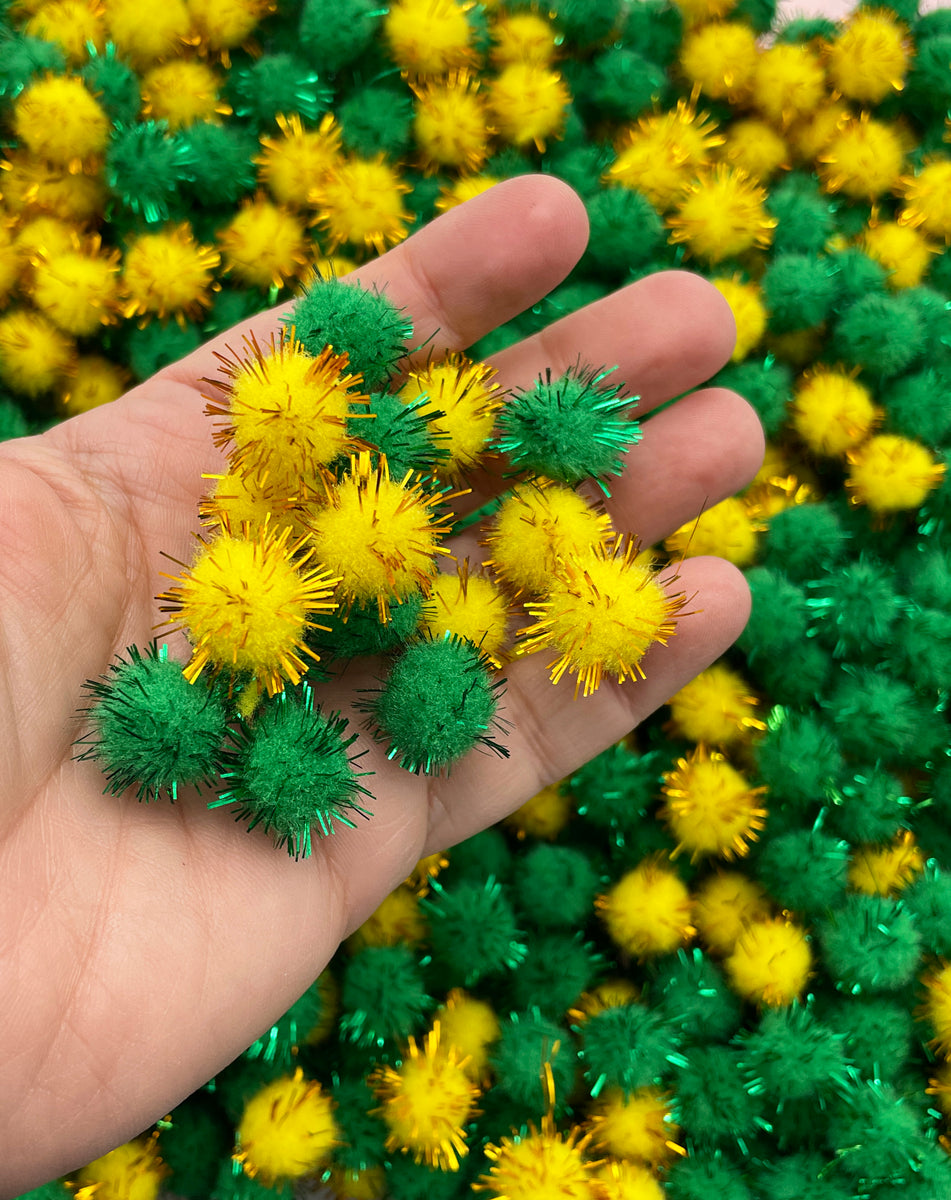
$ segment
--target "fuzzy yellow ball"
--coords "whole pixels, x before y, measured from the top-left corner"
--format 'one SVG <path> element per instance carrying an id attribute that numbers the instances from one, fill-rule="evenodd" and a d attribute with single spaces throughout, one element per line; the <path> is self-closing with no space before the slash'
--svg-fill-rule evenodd
<path id="1" fill-rule="evenodd" d="M 853 13 L 828 46 L 826 60 L 830 82 L 840 94 L 859 103 L 869 105 L 878 104 L 891 94 L 902 89 L 910 61 L 911 46 L 905 28 L 885 9 L 865 8 Z"/>
<path id="2" fill-rule="evenodd" d="M 751 786 L 748 780 L 717 751 L 711 752 L 701 745 L 687 757 L 678 758 L 674 769 L 666 773 L 662 790 L 665 800 L 660 812 L 677 842 L 675 854 L 686 851 L 693 862 L 702 857 L 715 855 L 727 859 L 745 855 L 765 823 L 766 810 L 759 804 L 767 788 Z"/>
<path id="3" fill-rule="evenodd" d="M 944 479 L 947 465 L 936 460 L 932 453 L 920 443 L 894 434 L 878 434 L 847 453 L 848 469 L 846 484 L 852 504 L 864 504 L 874 512 L 883 514 L 917 508 Z"/>
<path id="4" fill-rule="evenodd" d="M 78 172 L 84 160 L 105 150 L 111 131 L 111 124 L 105 111 L 79 78 L 66 75 L 50 75 L 34 81 L 20 93 L 14 104 L 12 118 L 13 130 L 17 138 L 32 154 L 53 164 Z"/>
<path id="5" fill-rule="evenodd" d="M 731 986 L 741 997 L 756 1004 L 769 1007 L 781 1007 L 789 1005 L 803 993 L 812 970 L 812 950 L 805 930 L 780 915 L 774 918 L 751 923 L 742 933 L 725 961 L 724 967 Z"/>
<path id="6" fill-rule="evenodd" d="M 284 1076 L 267 1085 L 252 1097 L 246 1105 L 237 1130 L 237 1145 L 234 1157 L 248 1175 L 267 1186 L 273 1186 L 314 1173 L 326 1164 L 335 1146 L 339 1144 L 339 1133 L 333 1114 L 333 1102 L 317 1082 L 306 1079 L 299 1068 L 292 1076 Z"/>
<path id="7" fill-rule="evenodd" d="M 596 907 L 611 939 L 621 950 L 641 959 L 671 953 L 684 944 L 695 932 L 691 922 L 691 898 L 687 888 L 676 871 L 665 866 L 655 858 L 649 858 L 623 876 L 610 891 L 597 899 Z"/>
<path id="8" fill-rule="evenodd" d="M 864 440 L 881 420 L 881 411 L 875 404 L 870 390 L 843 368 L 818 366 L 803 373 L 796 382 L 790 415 L 792 426 L 810 449 L 816 454 L 833 457 L 841 456 Z"/>
<path id="9" fill-rule="evenodd" d="M 676 732 L 694 742 L 725 746 L 745 741 L 756 730 L 765 728 L 764 723 L 755 717 L 755 710 L 758 700 L 750 691 L 749 685 L 734 671 L 723 663 L 717 663 L 702 672 L 675 694 L 669 701 L 672 724 Z"/>

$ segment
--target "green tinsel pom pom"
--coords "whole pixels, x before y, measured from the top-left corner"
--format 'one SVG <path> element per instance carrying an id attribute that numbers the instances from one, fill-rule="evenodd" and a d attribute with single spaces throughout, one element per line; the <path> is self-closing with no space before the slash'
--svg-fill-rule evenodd
<path id="1" fill-rule="evenodd" d="M 764 567 L 754 567 L 746 572 L 746 579 L 752 594 L 752 609 L 748 623 L 737 644 L 746 654 L 750 665 L 757 665 L 763 660 L 783 660 L 785 670 L 789 670 L 791 661 L 797 658 L 806 636 L 809 614 L 808 599 L 804 590 L 784 577 L 780 572 Z"/>
<path id="2" fill-rule="evenodd" d="M 677 1029 L 659 1012 L 640 1002 L 607 1008 L 592 1016 L 577 1028 L 582 1044 L 581 1055 L 585 1079 L 592 1096 L 596 1098 L 605 1086 L 621 1088 L 625 1093 L 656 1083 L 669 1074 L 672 1068 L 682 1066 L 685 1059 L 676 1051 L 680 1040 Z"/>
<path id="3" fill-rule="evenodd" d="M 885 403 L 889 429 L 902 435 L 932 445 L 939 445 L 946 441 L 951 433 L 951 408 L 945 399 L 951 391 L 951 376 L 928 365 L 923 370 L 905 375 L 893 381 L 883 396 Z"/>
<path id="4" fill-rule="evenodd" d="M 284 52 L 264 55 L 248 65 L 234 67 L 228 77 L 227 94 L 236 115 L 259 127 L 269 125 L 278 114 L 299 114 L 305 121 L 313 122 L 330 107 L 334 95 L 332 87 L 323 81 L 320 74 L 296 55 Z"/>
<path id="5" fill-rule="evenodd" d="M 715 385 L 736 391 L 750 403 L 759 417 L 767 436 L 775 436 L 786 421 L 788 407 L 792 397 L 793 373 L 789 366 L 770 355 L 761 359 L 749 359 L 741 363 L 728 365 L 713 380 Z"/>
<path id="6" fill-rule="evenodd" d="M 424 1162 L 416 1163 L 410 1154 L 396 1154 L 386 1166 L 387 1200 L 462 1200 L 471 1196 L 470 1183 L 463 1169 L 457 1172 L 443 1171 L 430 1167 Z"/>
<path id="7" fill-rule="evenodd" d="M 620 45 L 612 45 L 595 58 L 584 79 L 585 89 L 581 97 L 587 107 L 593 108 L 599 116 L 619 121 L 633 121 L 644 112 L 659 104 L 669 91 L 669 83 L 662 68 L 633 49 Z"/>
<path id="8" fill-rule="evenodd" d="M 90 57 L 80 71 L 80 76 L 114 123 L 121 126 L 134 123 L 141 107 L 141 95 L 138 77 L 129 65 L 117 57 L 114 45 L 108 43 L 101 54 L 89 45 Z"/>
<path id="9" fill-rule="evenodd" d="M 674 1098 L 672 1116 L 688 1139 L 703 1146 L 736 1146 L 742 1151 L 746 1151 L 747 1143 L 769 1127 L 765 1114 L 765 1104 L 761 1094 L 748 1091 L 739 1070 L 739 1053 L 734 1047 L 712 1044 L 695 1047 L 685 1051 L 685 1064 L 672 1079 Z"/>
<path id="10" fill-rule="evenodd" d="M 757 744 L 755 752 L 758 773 L 774 798 L 805 807 L 822 801 L 842 773 L 844 764 L 840 746 L 834 732 L 817 716 L 810 712 L 795 712 L 776 705 L 767 717 L 767 732 Z"/>
<path id="11" fill-rule="evenodd" d="M 594 987 L 603 973 L 604 959 L 596 952 L 592 943 L 584 941 L 582 933 L 559 933 L 535 934 L 527 944 L 525 958 L 512 975 L 508 988 L 513 1008 L 526 1009 L 534 1004 L 545 1014 L 557 1018 L 566 1012 L 584 992 Z"/>
<path id="12" fill-rule="evenodd" d="M 321 653 L 339 659 L 388 654 L 403 645 L 417 630 L 423 612 L 424 602 L 421 593 L 412 593 L 405 598 L 389 604 L 389 619 L 386 623 L 380 621 L 378 604 L 374 601 L 354 605 L 344 620 L 339 611 L 328 615 L 321 614 L 321 623 L 330 630 L 319 628 L 308 632 L 308 644 Z"/>
<path id="13" fill-rule="evenodd" d="M 234 1137 L 234 1131 L 221 1109 L 208 1094 L 196 1093 L 172 1110 L 170 1122 L 160 1127 L 159 1148 L 162 1159 L 172 1173 L 168 1181 L 169 1189 L 179 1196 L 203 1200 L 210 1195 L 216 1180 L 219 1163 L 230 1155 Z"/>
<path id="14" fill-rule="evenodd" d="M 910 982 L 919 968 L 921 955 L 921 938 L 911 914 L 900 902 L 877 896 L 855 894 L 848 897 L 843 905 L 818 922 L 816 928 L 824 962 L 831 977 L 841 989 L 848 989 L 854 994 L 861 992 L 877 993 L 898 990 Z"/>
<path id="15" fill-rule="evenodd" d="M 109 674 L 84 685 L 92 700 L 86 712 L 93 729 L 76 743 L 86 748 L 76 757 L 100 762 L 107 781 L 106 792 L 117 795 L 133 787 L 139 800 L 152 801 L 164 793 L 176 801 L 179 787 L 208 785 L 216 774 L 221 748 L 227 733 L 227 714 L 219 691 L 200 680 L 191 685 L 183 676 L 181 663 L 168 659 L 167 646 L 153 643 L 143 653 L 133 645 L 109 667 Z"/>
<path id="16" fill-rule="evenodd" d="M 784 908 L 810 915 L 836 907 L 844 901 L 848 878 L 850 848 L 849 843 L 813 828 L 793 831 L 768 839 L 755 858 L 756 875 L 777 902 Z M 801 865 L 807 861 L 809 870 L 804 872 Z"/>
<path id="17" fill-rule="evenodd" d="M 593 911 L 593 903 L 600 881 L 589 856 L 579 849 L 540 842 L 529 850 L 520 861 L 520 869 L 515 880 L 514 891 L 518 907 L 531 926 L 544 928 L 559 927 L 576 928 L 584 924 Z"/>
<path id="18" fill-rule="evenodd" d="M 611 280 L 621 281 L 627 269 L 635 268 L 649 261 L 662 241 L 664 229 L 660 216 L 648 200 L 642 194 L 627 188 L 601 188 L 586 204 L 589 221 L 589 241 L 580 269 L 588 269 Z"/>
<path id="19" fill-rule="evenodd" d="M 928 706 L 910 685 L 881 670 L 846 665 L 825 705 L 846 752 L 861 761 L 881 761 L 886 764 L 896 763 L 910 755 L 925 760 L 943 749 L 947 741 L 947 728 L 941 713 Z"/>
<path id="20" fill-rule="evenodd" d="M 556 378 L 548 368 L 530 390 L 515 393 L 497 419 L 498 435 L 493 449 L 508 456 L 515 470 L 531 472 L 573 486 L 592 476 L 609 495 L 602 481 L 604 476 L 621 474 L 624 468 L 623 456 L 640 440 L 640 427 L 630 416 L 637 404 L 637 397 L 619 397 L 621 385 L 604 384 L 611 372 L 583 366 L 579 364 Z"/>
<path id="21" fill-rule="evenodd" d="M 192 150 L 181 134 L 170 134 L 164 122 L 147 121 L 116 130 L 106 153 L 105 178 L 111 192 L 126 209 L 152 225 L 167 221 L 183 184 L 193 176 L 197 165 Z"/>
<path id="22" fill-rule="evenodd" d="M 919 689 L 928 689 L 937 694 L 945 690 L 951 675 L 951 614 L 945 609 L 915 609 L 905 612 L 896 624 L 896 634 L 891 646 L 894 653 L 892 661 L 901 674 Z"/>
<path id="23" fill-rule="evenodd" d="M 874 1080 L 857 1082 L 845 1091 L 837 1103 L 830 1105 L 827 1115 L 829 1141 L 837 1148 L 837 1165 L 858 1182 L 865 1185 L 888 1182 L 901 1183 L 912 1177 L 926 1151 L 927 1142 L 921 1128 L 921 1119 L 917 1111 L 890 1085 Z"/>
<path id="24" fill-rule="evenodd" d="M 829 256 L 830 263 L 835 267 L 837 274 L 838 303 L 840 310 L 844 310 L 857 301 L 872 294 L 885 295 L 887 288 L 886 283 L 887 273 L 884 267 L 857 248 L 850 247 L 845 249 L 831 252 Z"/>
<path id="25" fill-rule="evenodd" d="M 660 793 L 665 771 L 669 769 L 669 760 L 661 750 L 638 754 L 618 742 L 581 767 L 569 780 L 568 790 L 580 815 L 597 828 L 612 831 L 616 840 L 623 842 L 640 828 L 646 809 Z"/>
<path id="26" fill-rule="evenodd" d="M 773 253 L 779 255 L 818 255 L 834 231 L 834 212 L 829 198 L 822 194 L 814 177 L 797 171 L 791 173 L 771 190 L 766 203 L 767 210 L 779 222 L 773 234 Z"/>
<path id="27" fill-rule="evenodd" d="M 386 10 L 373 0 L 305 0 L 301 12 L 299 26 L 299 41 L 302 51 L 315 68 L 332 74 L 352 63 L 369 47 Z"/>
<path id="28" fill-rule="evenodd" d="M 389 743 L 387 757 L 413 773 L 435 773 L 449 766 L 479 744 L 507 757 L 507 749 L 491 738 L 489 731 L 493 725 L 502 681 L 493 680 L 489 666 L 475 646 L 464 640 L 448 634 L 438 639 L 424 639 L 406 648 L 393 665 L 383 687 L 359 705 L 380 739 Z"/>
<path id="29" fill-rule="evenodd" d="M 832 673 L 833 661 L 830 655 L 812 639 L 803 642 L 796 654 L 795 670 L 791 670 L 789 660 L 778 657 L 769 659 L 759 658 L 756 663 L 756 673 L 763 690 L 780 704 L 794 707 L 807 708 L 814 704 L 816 696 L 824 692 Z"/>
<path id="30" fill-rule="evenodd" d="M 834 269 L 826 258 L 804 253 L 784 253 L 772 258 L 761 279 L 765 302 L 769 315 L 769 327 L 772 332 L 780 333 L 815 328 L 829 316 L 838 294 Z"/>
<path id="31" fill-rule="evenodd" d="M 484 883 L 462 881 L 448 888 L 433 880 L 431 895 L 420 901 L 420 907 L 427 917 L 429 928 L 429 942 L 444 991 L 456 986 L 470 987 L 484 977 L 496 975 L 516 968 L 525 958 L 526 947 L 517 926 L 516 918 L 501 885 L 490 876 Z"/>
<path id="32" fill-rule="evenodd" d="M 221 778 L 227 788 L 208 807 L 237 804 L 235 819 L 247 821 L 249 830 L 259 825 L 295 858 L 309 857 L 312 847 L 312 834 L 316 830 L 319 836 L 331 836 L 337 823 L 355 829 L 355 823 L 348 814 L 370 815 L 357 798 L 372 795 L 360 782 L 348 750 L 358 735 L 345 736 L 347 721 L 337 713 L 321 714 L 311 687 L 305 683 L 295 690 L 287 689 L 264 704 L 249 724 L 241 725 L 233 734 L 233 744 L 224 751 Z"/>
<path id="33" fill-rule="evenodd" d="M 501 1022 L 499 1039 L 492 1052 L 491 1057 L 498 1090 L 515 1103 L 528 1119 L 536 1118 L 547 1111 L 553 1099 L 556 1113 L 563 1110 L 574 1087 L 578 1058 L 575 1042 L 568 1030 L 543 1015 L 537 1007 L 521 1012 L 513 1012 Z M 554 1097 L 547 1095 L 546 1064 L 550 1066 L 554 1088 Z"/>
<path id="34" fill-rule="evenodd" d="M 951 107 L 951 73 L 948 69 L 948 64 L 951 60 L 951 33 L 941 32 L 928 37 L 919 43 L 907 76 L 905 97 L 908 108 L 913 114 L 926 121 L 932 116 L 944 116 Z"/>
<path id="35" fill-rule="evenodd" d="M 696 947 L 690 950 L 681 949 L 676 954 L 660 960 L 654 965 L 654 978 L 651 984 L 651 998 L 665 1019 L 689 1041 L 725 1041 L 735 1032 L 741 1022 L 741 1003 L 735 992 L 730 989 L 720 968 L 701 950 Z"/>
<path id="36" fill-rule="evenodd" d="M 951 955 L 951 876 L 932 865 L 910 885 L 902 890 L 902 901 L 914 919 L 925 952 L 942 956 Z"/>
<path id="37" fill-rule="evenodd" d="M 642 0 L 638 3 L 627 6 L 619 42 L 634 49 L 648 59 L 665 67 L 671 63 L 679 50 L 684 30 L 684 19 L 680 8 L 667 0 Z"/>
<path id="38" fill-rule="evenodd" d="M 896 588 L 895 570 L 880 561 L 861 553 L 858 558 L 813 583 L 809 603 L 814 622 L 813 631 L 837 658 L 880 661 L 883 647 L 891 641 L 894 629 L 905 605 Z"/>
<path id="39" fill-rule="evenodd" d="M 807 1150 L 780 1156 L 771 1161 L 758 1163 L 752 1176 L 752 1183 L 757 1200 L 853 1200 L 853 1190 L 845 1183 L 835 1179 L 831 1172 L 828 1160 L 819 1153 Z"/>
<path id="40" fill-rule="evenodd" d="M 48 72 L 56 74 L 65 71 L 65 58 L 61 48 L 51 42 L 25 35 L 17 35 L 5 25 L 0 27 L 0 98 L 15 99 L 34 78 Z"/>
<path id="41" fill-rule="evenodd" d="M 505 883 L 511 875 L 514 861 L 512 851 L 504 834 L 496 827 L 491 827 L 471 837 L 451 849 L 449 853 L 449 865 L 440 876 L 442 884 L 455 883 L 464 879 L 485 882 L 490 876 Z"/>
<path id="42" fill-rule="evenodd" d="M 831 351 L 847 364 L 857 366 L 882 379 L 889 379 L 909 369 L 924 350 L 924 335 L 915 308 L 900 295 L 881 295 L 871 294 L 857 300 L 844 310 L 834 329 Z"/>
<path id="43" fill-rule="evenodd" d="M 15 1200 L 71 1200 L 75 1193 L 67 1188 L 64 1182 L 56 1179 L 46 1184 L 19 1195 Z"/>
<path id="44" fill-rule="evenodd" d="M 937 365 L 946 367 L 951 366 L 949 358 L 951 351 L 947 338 L 949 309 L 947 301 L 941 292 L 929 286 L 919 286 L 901 290 L 902 299 L 914 309 L 923 332 L 925 343 L 923 354 L 927 362 L 934 358 Z M 884 402 L 888 403 L 888 397 L 883 397 Z"/>
<path id="45" fill-rule="evenodd" d="M 381 153 L 397 158 L 404 154 L 411 143 L 414 114 L 412 100 L 407 92 L 384 86 L 370 86 L 354 90 L 340 106 L 336 114 L 339 120 L 344 144 L 355 153 L 368 157 Z"/>
<path id="46" fill-rule="evenodd" d="M 777 11 L 777 0 L 739 0 L 731 14 L 732 19 L 743 20 L 748 22 L 758 34 L 767 34 L 773 28 Z"/>
<path id="47" fill-rule="evenodd" d="M 830 794 L 829 821 L 833 828 L 848 841 L 854 844 L 885 842 L 894 836 L 900 829 L 910 827 L 912 801 L 897 778 L 878 764 L 863 768 L 853 769 Z"/>
<path id="48" fill-rule="evenodd" d="M 273 1200 L 274 1190 L 246 1174 L 237 1162 L 229 1155 L 219 1166 L 214 1187 L 209 1200 Z"/>
<path id="49" fill-rule="evenodd" d="M 370 395 L 369 405 L 361 411 L 361 415 L 348 419 L 348 434 L 372 445 L 386 457 L 391 478 L 402 479 L 408 471 L 431 474 L 448 455 L 444 437 L 435 436 L 429 427 L 434 414 L 428 406 L 428 400 L 422 399 L 407 403 L 392 393 L 376 392 Z"/>
<path id="50" fill-rule="evenodd" d="M 893 1080 L 905 1069 L 920 1040 L 913 1015 L 907 1003 L 883 997 L 850 997 L 833 1001 L 823 1010 L 822 1017 L 825 1026 L 843 1035 L 845 1052 L 860 1072 L 867 1077 Z"/>
<path id="51" fill-rule="evenodd" d="M 403 1040 L 419 1031 L 434 1003 L 425 989 L 421 966 L 413 949 L 403 943 L 391 946 L 370 946 L 357 953 L 344 968 L 341 986 L 341 1016 L 338 1025 L 342 1037 L 362 1047 L 383 1047 L 388 1041 Z"/>
<path id="52" fill-rule="evenodd" d="M 325 278 L 318 277 L 302 296 L 296 300 L 293 311 L 281 318 L 284 325 L 293 326 L 305 349 L 316 357 L 328 344 L 337 353 L 347 353 L 351 368 L 361 374 L 367 389 L 376 390 L 384 386 L 407 351 L 407 342 L 413 331 L 411 321 L 383 293 L 365 289 L 357 284 L 342 282 L 335 277 Z"/>
<path id="53" fill-rule="evenodd" d="M 746 1184 L 740 1169 L 718 1154 L 708 1156 L 690 1155 L 676 1160 L 669 1169 L 665 1182 L 665 1193 L 669 1200 L 710 1200 L 715 1197 L 719 1200 L 753 1200 L 753 1196 Z"/>
<path id="54" fill-rule="evenodd" d="M 789 506 L 770 517 L 768 527 L 762 539 L 762 562 L 768 569 L 782 571 L 795 583 L 802 584 L 826 572 L 841 560 L 847 547 L 847 537 L 836 510 L 824 501 Z"/>
<path id="55" fill-rule="evenodd" d="M 250 1060 L 258 1057 L 285 1069 L 293 1069 L 301 1045 L 311 1031 L 315 1029 L 324 1013 L 326 1002 L 320 984 L 316 980 L 268 1030 L 253 1042 L 244 1053 Z"/>
<path id="56" fill-rule="evenodd" d="M 235 206 L 238 200 L 254 188 L 257 179 L 252 159 L 258 147 L 254 138 L 241 129 L 209 122 L 197 122 L 183 132 L 182 140 L 194 162 L 192 177 L 186 184 L 187 189 L 205 208 L 220 205 Z"/>
<path id="57" fill-rule="evenodd" d="M 734 1041 L 739 1050 L 739 1068 L 751 1093 L 764 1095 L 770 1102 L 780 1108 L 788 1101 L 828 1095 L 846 1084 L 848 1077 L 848 1062 L 844 1049 L 842 1035 L 822 1024 L 808 1008 L 794 1002 L 791 1006 L 764 1012 L 757 1025 L 738 1034 Z"/>
<path id="58" fill-rule="evenodd" d="M 836 36 L 837 30 L 835 22 L 827 18 L 821 17 L 808 18 L 791 18 L 782 24 L 776 34 L 776 40 L 781 43 L 788 44 L 795 44 L 812 42 L 819 38 L 831 41 Z"/>

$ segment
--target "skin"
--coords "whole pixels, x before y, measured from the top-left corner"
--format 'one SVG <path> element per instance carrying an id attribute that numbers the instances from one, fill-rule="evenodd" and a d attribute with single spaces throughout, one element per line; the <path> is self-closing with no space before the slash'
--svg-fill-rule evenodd
<path id="1" fill-rule="evenodd" d="M 645 682 L 603 686 L 596 696 L 575 702 L 571 681 L 551 686 L 543 653 L 510 665 L 504 706 L 510 759 L 474 752 L 445 777 L 421 778 L 398 770 L 374 747 L 360 765 L 375 768 L 373 820 L 317 844 L 312 858 L 298 862 L 186 793 L 175 806 L 106 795 L 97 765 L 74 760 L 82 688 L 133 642 L 145 646 L 161 618 L 154 596 L 165 588 L 163 553 L 188 560 L 204 473 L 223 469 L 204 408 L 202 377 L 217 373 L 213 350 L 240 343 L 241 328 L 196 352 L 110 405 L 76 417 L 40 436 L 0 446 L 0 726 L 5 732 L 0 778 L 0 1196 L 9 1197 L 75 1168 L 142 1131 L 235 1057 L 310 985 L 344 938 L 368 916 L 423 855 L 447 848 L 494 822 L 628 732 L 732 644 L 748 615 L 748 593 L 740 573 L 719 558 L 684 561 L 679 586 L 695 599 L 670 644 L 647 653 Z M 587 221 L 579 198 L 555 178 L 514 179 L 446 215 L 358 273 L 362 282 L 379 285 L 414 317 L 418 340 L 437 350 L 461 349 L 542 297 L 561 281 L 584 250 Z M 545 365 L 562 371 L 578 359 L 609 365 L 642 397 L 639 415 L 700 385 L 728 360 L 735 333 L 729 309 L 711 285 L 687 273 L 671 272 L 640 281 L 497 356 L 499 379 L 505 386 L 527 385 Z M 747 483 L 760 464 L 763 442 L 757 418 L 742 399 L 721 389 L 696 390 L 645 423 L 644 437 L 609 505 L 616 526 L 653 543 Z M 349 694 L 373 682 L 372 665 L 321 688 L 320 696 L 347 713 Z M 274 311 L 252 323 L 262 339 L 278 326 Z M 185 644 L 172 639 L 171 650 L 184 659 Z"/>

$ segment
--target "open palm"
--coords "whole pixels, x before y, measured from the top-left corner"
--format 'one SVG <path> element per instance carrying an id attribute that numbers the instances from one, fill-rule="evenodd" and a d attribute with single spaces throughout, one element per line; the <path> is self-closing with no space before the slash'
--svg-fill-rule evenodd
<path id="1" fill-rule="evenodd" d="M 164 588 L 162 551 L 187 561 L 204 473 L 221 469 L 201 394 L 225 337 L 149 380 L 116 403 L 70 420 L 42 436 L 0 446 L 0 1170 L 0 1196 L 12 1195 L 76 1167 L 147 1127 L 239 1053 L 307 988 L 340 944 L 424 854 L 447 847 L 493 822 L 624 734 L 725 649 L 745 623 L 748 595 L 739 573 L 718 559 L 685 562 L 682 585 L 703 611 L 685 620 L 671 644 L 648 654 L 645 682 L 603 687 L 593 698 L 575 702 L 570 684 L 550 685 L 543 654 L 510 666 L 503 715 L 512 725 L 509 760 L 472 753 L 446 777 L 424 779 L 401 771 L 371 747 L 373 819 L 316 844 L 312 858 L 297 862 L 188 793 L 175 805 L 105 795 L 98 767 L 74 758 L 81 687 L 131 644 L 146 645 L 160 617 L 154 596 Z M 561 281 L 583 250 L 587 224 L 578 198 L 554 178 L 526 177 L 510 181 L 437 221 L 359 273 L 408 310 L 427 349 L 461 349 L 539 299 Z M 502 385 L 528 384 L 547 365 L 561 371 L 578 359 L 612 366 L 641 398 L 641 414 L 703 382 L 729 357 L 734 330 L 728 310 L 709 283 L 675 271 L 639 282 L 497 356 Z M 616 527 L 653 542 L 747 482 L 758 465 L 762 444 L 757 418 L 739 397 L 712 388 L 691 394 L 652 418 L 610 505 Z M 369 682 L 350 671 L 320 692 L 334 708 L 348 709 L 347 694 Z M 279 326 L 272 312 L 251 324 L 264 337 Z"/>

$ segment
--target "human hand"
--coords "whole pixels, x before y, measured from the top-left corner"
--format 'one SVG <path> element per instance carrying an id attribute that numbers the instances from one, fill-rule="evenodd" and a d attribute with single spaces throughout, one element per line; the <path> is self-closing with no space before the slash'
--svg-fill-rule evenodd
<path id="1" fill-rule="evenodd" d="M 373 768 L 373 820 L 315 843 L 312 857 L 294 862 L 257 830 L 250 836 L 190 793 L 167 805 L 105 795 L 99 766 L 75 759 L 81 689 L 131 644 L 145 645 L 159 619 L 161 552 L 187 560 L 205 473 L 223 469 L 204 410 L 202 377 L 216 374 L 214 350 L 239 343 L 244 327 L 211 343 L 111 404 L 69 420 L 42 436 L 0 446 L 0 722 L 6 738 L 0 769 L 0 1195 L 12 1195 L 83 1164 L 142 1130 L 234 1058 L 310 985 L 338 947 L 424 855 L 450 846 L 493 822 L 618 739 L 724 651 L 744 626 L 749 600 L 740 573 L 718 558 L 684 561 L 680 585 L 702 611 L 684 620 L 669 645 L 647 652 L 643 682 L 605 685 L 592 697 L 575 702 L 571 683 L 549 684 L 544 654 L 511 664 L 501 713 L 511 725 L 508 759 L 471 753 L 446 776 L 422 777 L 397 769 L 374 744 L 360 766 Z M 463 348 L 544 296 L 563 279 L 583 250 L 587 225 L 579 198 L 553 177 L 514 179 L 442 217 L 358 274 L 407 310 L 428 353 Z M 718 292 L 697 277 L 673 271 L 643 280 L 496 356 L 502 386 L 528 385 L 547 365 L 559 372 L 578 360 L 619 366 L 616 377 L 641 396 L 639 416 L 708 379 L 729 358 L 733 321 Z M 763 445 L 758 421 L 745 402 L 721 389 L 694 392 L 644 423 L 644 437 L 607 505 L 616 527 L 652 543 L 744 485 L 758 467 Z M 374 683 L 373 664 L 317 689 L 322 702 L 347 714 L 354 690 Z M 277 329 L 284 306 L 250 323 L 262 341 Z"/>

